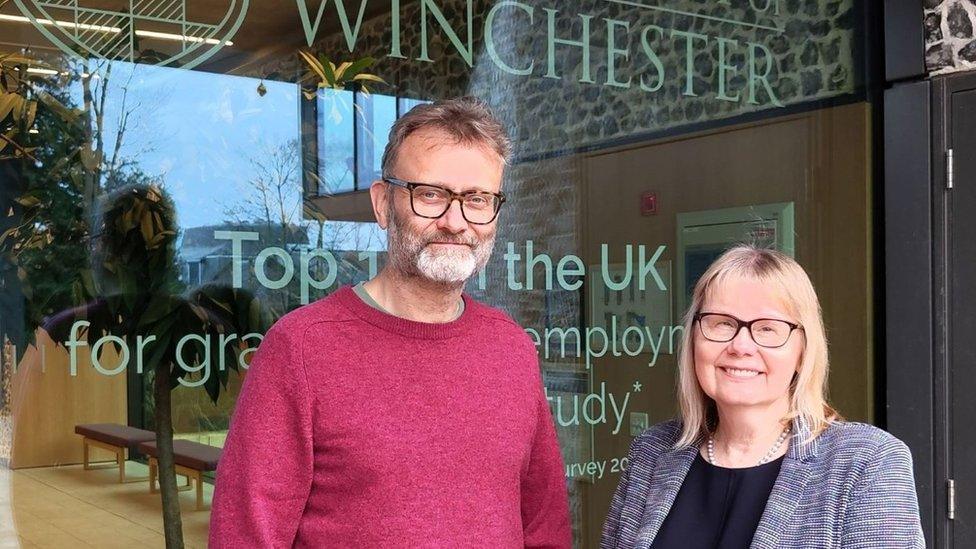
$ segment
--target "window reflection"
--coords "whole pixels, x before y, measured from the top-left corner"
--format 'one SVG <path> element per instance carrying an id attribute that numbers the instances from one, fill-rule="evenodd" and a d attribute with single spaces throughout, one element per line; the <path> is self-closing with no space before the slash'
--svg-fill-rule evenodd
<path id="1" fill-rule="evenodd" d="M 471 94 L 488 99 L 511 131 L 519 155 L 506 173 L 505 192 L 513 197 L 502 213 L 496 250 L 483 278 L 468 285 L 473 296 L 505 310 L 523 327 L 538 331 L 541 369 L 565 455 L 577 546 L 595 546 L 619 470 L 597 476 L 588 467 L 624 457 L 634 434 L 674 413 L 674 357 L 671 328 L 681 320 L 687 292 L 706 265 L 734 238 L 796 238 L 796 255 L 829 291 L 823 305 L 828 324 L 851 337 L 834 341 L 836 400 L 849 418 L 871 420 L 872 318 L 846 314 L 852 309 L 871 311 L 870 161 L 869 108 L 851 93 L 861 84 L 853 2 L 818 0 L 782 12 L 783 33 L 646 9 L 553 4 L 553 34 L 563 41 L 582 38 L 582 15 L 593 14 L 588 58 L 594 82 L 582 81 L 582 45 L 555 44 L 551 61 L 558 78 L 547 78 L 547 12 L 537 5 L 533 20 L 517 5 L 500 6 L 493 28 L 497 60 L 477 45 L 488 7 L 476 14 L 473 64 L 463 63 L 440 22 L 428 19 L 432 62 L 418 62 L 421 2 L 400 3 L 402 58 L 390 56 L 390 12 L 369 8 L 352 60 L 369 54 L 378 60 L 369 69 L 389 82 L 369 94 L 324 88 L 307 101 L 291 78 L 300 63 L 287 47 L 251 60 L 261 33 L 239 32 L 241 65 L 184 70 L 120 62 L 56 60 L 62 76 L 45 79 L 40 87 L 87 117 L 87 126 L 67 126 L 43 106 L 35 123 L 38 164 L 24 168 L 24 180 L 45 188 L 36 235 L 49 243 L 22 255 L 23 282 L 13 275 L 3 279 L 21 301 L 1 308 L 0 337 L 62 311 L 107 295 L 86 277 L 98 231 L 91 222 L 94 199 L 127 183 L 159 184 L 173 200 L 179 231 L 176 244 L 177 294 L 209 287 L 240 287 L 256 295 L 263 310 L 275 318 L 344 284 L 366 280 L 383 265 L 386 240 L 367 207 L 344 202 L 327 212 L 316 199 L 354 197 L 380 175 L 381 157 L 395 119 L 432 98 Z M 230 372 L 216 407 L 202 390 L 180 386 L 173 394 L 173 420 L 178 436 L 221 447 L 242 377 Z M 602 245 L 607 245 L 611 272 L 619 273 L 625 246 L 667 247 L 659 263 L 668 291 L 611 290 L 599 282 Z M 769 47 L 771 89 L 788 105 L 839 97 L 837 104 L 817 110 L 806 105 L 774 119 L 770 105 L 748 102 L 750 41 Z M 608 340 L 612 350 L 649 336 L 639 355 L 610 351 L 589 363 L 572 350 L 591 327 L 612 328 L 642 328 Z M 540 288 L 544 266 L 543 253 L 557 270 L 562 257 L 577 255 L 587 273 L 585 289 Z M 336 3 L 328 3 L 313 51 L 346 56 L 345 38 L 334 17 Z M 143 409 L 142 420 L 148 427 L 153 412 L 149 378 L 134 378 L 147 390 L 112 410 L 119 422 L 128 419 L 126 405 Z M 302 289 L 298 276 L 303 257 L 324 249 L 336 263 L 313 259 L 307 266 L 311 280 L 332 280 L 330 287 Z M 767 225 L 760 206 L 789 203 L 795 210 L 795 225 Z M 24 402 L 51 402 L 64 397 L 52 384 L 32 386 Z M 762 2 L 718 2 L 708 9 L 737 16 Z M 747 212 L 733 232 L 714 217 L 730 208 Z M 63 440 L 21 435 L 22 447 L 64 447 Z M 464 36 L 463 11 L 444 10 L 450 27 Z M 730 95 L 741 94 L 738 102 L 720 98 L 717 87 L 725 74 Z M 294 19 L 281 24 L 302 45 L 301 23 Z M 125 375 L 96 381 L 115 383 L 113 395 L 126 394 Z M 503 71 L 498 61 L 520 68 L 535 64 L 532 75 Z M 511 265 L 503 258 L 509 247 L 526 259 Z M 683 224 L 681 216 L 705 212 L 709 219 Z M 672 8 L 699 13 L 701 7 L 678 1 Z M 644 211 L 637 198 L 652 195 L 655 206 Z M 270 9 L 285 18 L 296 13 L 294 6 Z M 267 23 L 252 11 L 248 31 Z M 767 55 L 757 49 L 757 67 L 766 68 Z M 756 111 L 771 117 L 729 118 Z M 524 282 L 534 272 L 536 287 L 513 285 Z M 632 83 L 626 88 L 608 84 L 612 78 Z M 603 15 L 630 22 L 627 30 Z M 56 435 L 71 440 L 67 423 Z M 287 281 L 272 288 L 260 278 Z M 618 48 L 608 49 L 608 26 Z M 621 407 L 617 419 L 609 396 Z M 573 327 L 585 334 L 563 336 Z M 258 259 L 269 248 L 282 251 Z M 17 466 L 47 465 L 23 460 Z"/>
<path id="2" fill-rule="evenodd" d="M 318 141 L 319 190 L 320 194 L 334 194 L 355 190 L 355 171 L 356 161 L 355 157 L 354 114 L 354 92 L 339 90 L 323 90 L 317 97 L 317 111 Z"/>
<path id="3" fill-rule="evenodd" d="M 356 155 L 358 188 L 362 189 L 367 188 L 371 182 L 381 178 L 381 159 L 388 140 L 390 130 L 397 117 L 397 102 L 395 97 L 376 94 L 357 94 L 357 103 L 361 117 L 361 123 L 357 125 L 356 136 L 357 140 Z"/>
<path id="4" fill-rule="evenodd" d="M 316 114 L 318 162 L 318 194 L 327 196 L 367 189 L 372 182 L 380 178 L 382 155 L 388 141 L 390 129 L 397 118 L 416 106 L 430 101 L 372 93 L 365 93 L 358 91 L 324 89 L 319 91 L 316 100 Z"/>

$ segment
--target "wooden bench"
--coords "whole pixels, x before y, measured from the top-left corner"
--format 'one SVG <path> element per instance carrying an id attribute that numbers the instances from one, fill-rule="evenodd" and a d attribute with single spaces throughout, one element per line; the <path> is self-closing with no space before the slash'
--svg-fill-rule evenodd
<path id="1" fill-rule="evenodd" d="M 83 436 L 83 465 L 85 470 L 119 467 L 119 483 L 133 482 L 145 480 L 146 477 L 126 479 L 125 470 L 126 450 L 137 451 L 139 444 L 148 441 L 154 441 L 156 436 L 154 432 L 118 424 L 83 424 L 75 426 L 75 433 Z M 115 464 L 94 466 L 90 464 L 90 449 L 91 445 L 114 453 L 116 457 Z"/>
<path id="2" fill-rule="evenodd" d="M 197 510 L 203 510 L 203 484 L 202 473 L 210 471 L 215 471 L 221 455 L 221 449 L 216 447 L 207 445 L 192 441 L 177 439 L 173 440 L 175 473 L 196 481 L 196 500 Z M 149 441 L 138 444 L 139 451 L 149 456 L 149 472 L 150 492 L 155 494 L 158 474 L 158 453 L 155 441 Z"/>

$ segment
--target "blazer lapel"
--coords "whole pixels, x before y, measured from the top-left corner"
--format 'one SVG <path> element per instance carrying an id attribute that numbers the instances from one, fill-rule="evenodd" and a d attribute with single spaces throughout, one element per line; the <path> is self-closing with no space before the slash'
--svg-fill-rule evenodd
<path id="1" fill-rule="evenodd" d="M 809 464 L 804 461 L 787 457 L 783 462 L 782 468 L 771 492 L 761 519 L 758 525 L 751 545 L 751 549 L 773 549 L 777 547 L 783 525 L 790 524 L 802 494 L 808 482 L 810 474 Z"/>
<path id="2" fill-rule="evenodd" d="M 652 476 L 651 488 L 648 492 L 640 528 L 634 548 L 646 548 L 650 546 L 669 512 L 698 451 L 697 445 L 687 447 L 669 451 L 660 456 L 657 463 Z"/>
<path id="3" fill-rule="evenodd" d="M 752 540 L 751 549 L 776 549 L 783 526 L 791 523 L 796 509 L 809 481 L 811 473 L 810 461 L 815 458 L 818 452 L 818 442 L 816 439 L 806 443 L 800 442 L 793 444 L 785 457 L 779 474 L 770 494 L 764 511 Z M 795 441 L 804 441 L 811 433 L 802 420 L 794 420 Z"/>

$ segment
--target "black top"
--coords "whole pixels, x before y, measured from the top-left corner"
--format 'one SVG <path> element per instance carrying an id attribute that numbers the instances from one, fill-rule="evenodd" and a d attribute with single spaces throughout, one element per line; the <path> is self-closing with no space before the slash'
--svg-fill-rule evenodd
<path id="1" fill-rule="evenodd" d="M 681 487 L 674 503 L 651 547 L 655 549 L 740 549 L 749 547 L 782 464 L 783 457 L 762 465 L 738 469 L 723 468 L 709 463 L 698 453 Z"/>

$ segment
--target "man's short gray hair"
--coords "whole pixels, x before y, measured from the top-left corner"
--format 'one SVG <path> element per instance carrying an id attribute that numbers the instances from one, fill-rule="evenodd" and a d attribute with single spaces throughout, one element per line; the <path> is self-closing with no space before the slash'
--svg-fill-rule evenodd
<path id="1" fill-rule="evenodd" d="M 389 172 L 395 166 L 400 148 L 408 136 L 419 130 L 426 129 L 436 129 L 446 134 L 458 144 L 484 146 L 498 154 L 504 166 L 508 164 L 511 153 L 511 144 L 504 127 L 484 101 L 473 96 L 441 100 L 428 104 L 418 105 L 396 121 L 391 129 L 382 160 L 382 172 L 385 177 L 395 175 Z"/>

